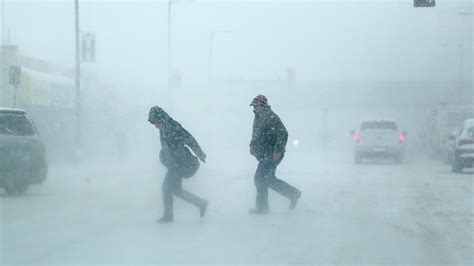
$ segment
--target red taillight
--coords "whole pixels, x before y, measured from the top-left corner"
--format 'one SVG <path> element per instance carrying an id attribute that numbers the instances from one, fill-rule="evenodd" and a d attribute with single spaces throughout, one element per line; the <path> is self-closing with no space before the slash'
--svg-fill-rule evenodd
<path id="1" fill-rule="evenodd" d="M 356 133 L 354 137 L 354 139 L 357 143 L 358 142 L 361 140 L 361 136 L 360 133 Z"/>
<path id="2" fill-rule="evenodd" d="M 402 133 L 399 137 L 399 139 L 400 143 L 401 143 L 405 142 L 406 139 L 404 135 Z"/>
<path id="3" fill-rule="evenodd" d="M 468 139 L 461 139 L 458 141 L 458 145 L 460 146 L 470 144 L 474 144 L 474 140 Z"/>

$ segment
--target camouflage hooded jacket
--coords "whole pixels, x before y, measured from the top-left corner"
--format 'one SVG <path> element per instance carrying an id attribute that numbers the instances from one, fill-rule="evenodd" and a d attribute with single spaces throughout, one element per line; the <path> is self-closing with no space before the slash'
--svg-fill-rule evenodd
<path id="1" fill-rule="evenodd" d="M 259 160 L 273 158 L 274 151 L 282 154 L 284 154 L 288 137 L 288 133 L 280 118 L 272 111 L 269 105 L 259 113 L 255 113 L 255 119 L 254 117 L 252 138 L 250 144 L 250 153 L 255 156 Z"/>
<path id="2" fill-rule="evenodd" d="M 206 155 L 202 150 L 195 138 L 176 121 L 171 118 L 162 108 L 155 106 L 150 109 L 148 121 L 153 124 L 159 121 L 160 127 L 160 141 L 161 145 L 160 160 L 162 164 L 169 168 L 181 168 L 195 165 L 199 165 L 195 156 L 190 152 L 189 148 L 191 148 L 198 157 L 203 161 L 205 161 Z"/>

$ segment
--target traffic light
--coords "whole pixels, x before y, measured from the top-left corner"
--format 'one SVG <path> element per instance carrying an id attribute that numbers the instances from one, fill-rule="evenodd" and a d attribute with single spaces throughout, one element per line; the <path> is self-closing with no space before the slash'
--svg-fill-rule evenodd
<path id="1" fill-rule="evenodd" d="M 435 5 L 435 0 L 414 0 L 414 7 L 434 7 Z"/>

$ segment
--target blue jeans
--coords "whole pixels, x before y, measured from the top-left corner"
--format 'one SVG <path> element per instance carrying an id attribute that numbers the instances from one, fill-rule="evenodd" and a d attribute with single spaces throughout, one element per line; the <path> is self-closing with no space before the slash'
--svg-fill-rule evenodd
<path id="1" fill-rule="evenodd" d="M 173 195 L 182 199 L 196 206 L 197 207 L 201 207 L 205 204 L 205 200 L 198 197 L 190 192 L 187 191 L 182 188 L 182 175 L 179 170 L 168 169 L 168 171 L 163 182 L 162 188 L 164 207 L 164 216 L 173 216 Z"/>
<path id="2" fill-rule="evenodd" d="M 257 210 L 266 210 L 269 208 L 268 197 L 268 188 L 270 188 L 277 192 L 283 196 L 291 200 L 297 196 L 299 192 L 299 190 L 285 182 L 279 179 L 275 176 L 276 168 L 280 161 L 275 161 L 272 159 L 264 159 L 259 162 L 255 175 L 254 182 L 257 190 L 256 205 Z"/>

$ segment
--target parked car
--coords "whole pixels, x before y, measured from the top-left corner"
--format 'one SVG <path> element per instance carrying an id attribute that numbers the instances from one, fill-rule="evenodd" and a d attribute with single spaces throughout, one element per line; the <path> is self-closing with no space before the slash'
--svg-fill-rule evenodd
<path id="1" fill-rule="evenodd" d="M 45 145 L 36 127 L 25 111 L 20 109 L 4 108 L 0 108 L 0 187 L 4 189 L 8 194 L 24 193 L 28 188 L 32 184 L 42 183 L 47 177 L 48 168 Z"/>
<path id="2" fill-rule="evenodd" d="M 450 152 L 449 145 L 449 139 L 452 132 L 460 129 L 465 120 L 474 117 L 472 106 L 468 105 L 454 105 L 446 103 L 441 103 L 436 109 L 432 110 L 426 118 L 423 135 L 426 137 L 425 141 L 427 153 L 431 158 L 440 159 L 446 162 Z"/>
<path id="3" fill-rule="evenodd" d="M 402 164 L 405 154 L 405 143 L 407 135 L 406 132 L 400 132 L 395 121 L 385 120 L 366 120 L 361 123 L 359 132 L 351 131 L 355 141 L 354 158 L 355 163 L 357 164 L 361 163 L 364 158 L 393 158 L 398 164 Z"/>
<path id="4" fill-rule="evenodd" d="M 440 156 L 442 156 L 442 160 L 447 164 L 451 165 L 454 153 L 456 138 L 460 133 L 460 128 L 459 128 L 452 131 L 451 132 L 447 138 L 444 149 L 442 149 L 446 151 Z"/>
<path id="5" fill-rule="evenodd" d="M 472 168 L 474 163 L 474 119 L 467 119 L 463 124 L 461 131 L 455 139 L 453 158 L 451 163 L 453 172 L 458 173 L 462 172 L 463 168 Z"/>

